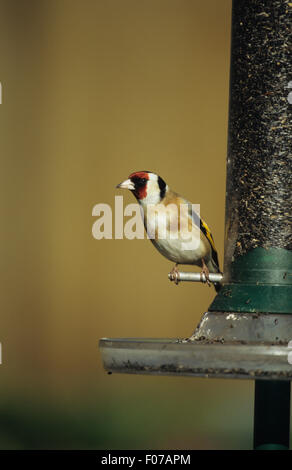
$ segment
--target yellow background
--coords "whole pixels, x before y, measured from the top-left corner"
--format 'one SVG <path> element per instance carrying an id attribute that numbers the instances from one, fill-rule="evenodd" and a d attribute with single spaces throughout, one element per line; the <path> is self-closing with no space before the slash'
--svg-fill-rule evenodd
<path id="1" fill-rule="evenodd" d="M 1 131 L 1 301 L 0 334 L 3 362 L 0 368 L 0 448 L 250 448 L 252 440 L 253 386 L 251 382 L 164 377 L 108 375 L 103 370 L 98 345 L 100 337 L 185 337 L 191 334 L 214 296 L 214 290 L 198 284 L 171 285 L 166 277 L 173 265 L 160 255 L 147 240 L 95 240 L 92 236 L 92 207 L 101 202 L 113 205 L 116 185 L 135 170 L 151 170 L 161 175 L 172 188 L 194 203 L 201 203 L 201 214 L 212 229 L 222 266 L 224 233 L 225 167 L 227 139 L 231 0 L 40 0 L 0 0 L 0 43 L 2 98 L 0 109 Z M 134 202 L 133 195 L 123 192 L 124 204 Z"/>

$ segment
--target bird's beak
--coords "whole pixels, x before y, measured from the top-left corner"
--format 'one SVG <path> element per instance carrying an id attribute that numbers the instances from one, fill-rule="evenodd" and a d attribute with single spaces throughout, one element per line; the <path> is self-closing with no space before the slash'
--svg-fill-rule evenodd
<path id="1" fill-rule="evenodd" d="M 135 186 L 133 182 L 129 179 L 126 180 L 116 186 L 116 188 L 124 189 L 135 190 Z"/>

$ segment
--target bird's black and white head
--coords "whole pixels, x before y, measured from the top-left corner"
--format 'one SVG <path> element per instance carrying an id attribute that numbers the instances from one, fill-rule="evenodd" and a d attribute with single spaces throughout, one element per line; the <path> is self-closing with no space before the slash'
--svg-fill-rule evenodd
<path id="1" fill-rule="evenodd" d="M 142 205 L 153 204 L 157 204 L 161 202 L 165 195 L 168 189 L 167 185 L 161 177 L 154 173 L 147 171 L 139 171 L 131 174 L 128 179 L 119 184 L 117 188 L 125 189 L 129 189 L 134 194 L 138 201 Z"/>

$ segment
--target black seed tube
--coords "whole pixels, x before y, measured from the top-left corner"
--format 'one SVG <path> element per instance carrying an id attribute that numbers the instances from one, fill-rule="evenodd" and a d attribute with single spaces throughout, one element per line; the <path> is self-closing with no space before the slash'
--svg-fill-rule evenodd
<path id="1" fill-rule="evenodd" d="M 240 256 L 257 247 L 268 248 L 275 247 L 292 250 L 292 219 L 291 215 L 292 197 L 291 121 L 292 101 L 288 97 L 292 86 L 291 54 L 291 45 L 292 3 L 287 0 L 234 0 L 233 5 L 229 130 L 229 138 L 227 168 L 226 221 L 225 263 L 224 272 L 228 278 L 230 263 Z"/>

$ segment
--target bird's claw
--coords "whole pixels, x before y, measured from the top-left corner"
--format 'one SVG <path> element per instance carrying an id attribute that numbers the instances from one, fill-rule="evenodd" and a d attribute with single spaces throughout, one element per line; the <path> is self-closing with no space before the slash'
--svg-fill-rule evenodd
<path id="1" fill-rule="evenodd" d="M 200 274 L 200 279 L 202 283 L 207 283 L 208 286 L 211 287 L 211 283 L 210 282 L 209 277 L 203 270 Z"/>
<path id="2" fill-rule="evenodd" d="M 206 283 L 207 283 L 208 286 L 211 287 L 211 283 L 209 279 L 209 270 L 204 261 L 203 259 L 202 262 L 202 266 L 203 264 L 202 270 L 200 274 L 201 282 Z"/>
<path id="3" fill-rule="evenodd" d="M 176 286 L 177 285 L 179 284 L 179 272 L 177 268 L 177 263 L 173 268 L 171 272 L 169 274 L 169 278 L 172 282 L 173 280 Z"/>

